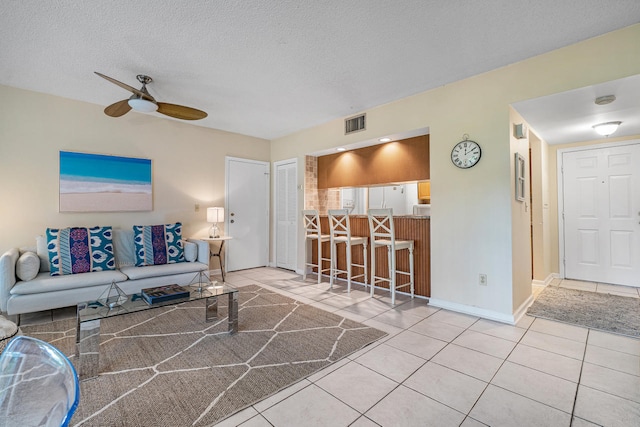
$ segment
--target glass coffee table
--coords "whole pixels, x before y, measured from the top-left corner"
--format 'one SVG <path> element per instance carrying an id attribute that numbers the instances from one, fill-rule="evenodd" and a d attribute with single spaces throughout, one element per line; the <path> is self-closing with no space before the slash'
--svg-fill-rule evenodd
<path id="1" fill-rule="evenodd" d="M 201 272 L 196 275 L 189 285 L 181 285 L 190 292 L 187 297 L 150 304 L 143 299 L 140 293 L 129 295 L 124 294 L 115 284 L 97 300 L 78 303 L 77 310 L 76 345 L 77 369 L 80 381 L 98 377 L 99 361 L 100 329 L 101 320 L 117 316 L 198 300 L 205 300 L 204 308 L 206 322 L 218 320 L 218 297 L 228 296 L 228 330 L 230 334 L 237 333 L 238 329 L 238 290 L 228 284 L 210 281 L 206 274 Z"/>

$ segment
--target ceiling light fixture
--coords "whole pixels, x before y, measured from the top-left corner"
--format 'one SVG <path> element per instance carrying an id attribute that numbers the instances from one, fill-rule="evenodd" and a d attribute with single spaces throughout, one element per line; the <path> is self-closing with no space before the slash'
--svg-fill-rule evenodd
<path id="1" fill-rule="evenodd" d="M 616 100 L 616 96 L 614 95 L 607 95 L 605 96 L 601 96 L 596 98 L 595 100 L 595 104 L 600 105 L 606 105 L 611 103 Z"/>
<path id="2" fill-rule="evenodd" d="M 340 152 L 345 151 L 346 151 L 346 148 L 342 147 L 338 147 L 337 149 L 336 147 L 336 151 Z"/>
<path id="3" fill-rule="evenodd" d="M 141 98 L 137 97 L 133 97 L 128 100 L 129 106 L 136 111 L 148 113 L 149 112 L 155 112 L 158 108 L 157 104 L 151 101 Z"/>
<path id="4" fill-rule="evenodd" d="M 387 137 L 383 137 L 385 138 L 381 138 L 380 137 L 379 142 L 383 142 L 384 143 L 392 141 L 392 139 Z"/>
<path id="5" fill-rule="evenodd" d="M 615 132 L 620 124 L 623 122 L 619 121 L 611 121 L 613 122 L 608 122 L 602 123 L 592 126 L 595 131 L 599 134 L 603 136 L 607 136 L 607 137 Z"/>

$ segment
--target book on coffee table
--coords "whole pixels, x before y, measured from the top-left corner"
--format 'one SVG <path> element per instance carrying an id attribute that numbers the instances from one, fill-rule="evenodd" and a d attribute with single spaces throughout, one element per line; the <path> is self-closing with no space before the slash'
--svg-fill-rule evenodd
<path id="1" fill-rule="evenodd" d="M 146 288 L 141 290 L 141 296 L 147 303 L 152 304 L 163 302 L 170 300 L 189 297 L 190 292 L 184 288 L 176 284 L 169 285 L 151 288 Z"/>

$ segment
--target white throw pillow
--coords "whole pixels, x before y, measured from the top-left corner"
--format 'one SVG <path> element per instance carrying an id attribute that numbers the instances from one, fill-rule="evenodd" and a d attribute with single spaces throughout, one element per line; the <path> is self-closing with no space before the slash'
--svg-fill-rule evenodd
<path id="1" fill-rule="evenodd" d="M 24 281 L 28 281 L 34 279 L 37 275 L 40 269 L 40 259 L 36 253 L 28 251 L 30 252 L 26 252 L 20 256 L 16 264 L 16 275 L 20 280 Z"/>
<path id="2" fill-rule="evenodd" d="M 192 242 L 190 242 L 183 240 L 184 252 L 185 260 L 188 262 L 193 262 L 197 260 L 197 253 L 198 249 L 196 244 Z"/>

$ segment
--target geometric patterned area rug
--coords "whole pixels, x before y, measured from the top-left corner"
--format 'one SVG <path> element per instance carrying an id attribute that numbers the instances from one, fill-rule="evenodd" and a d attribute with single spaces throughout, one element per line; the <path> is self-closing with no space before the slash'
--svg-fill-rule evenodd
<path id="1" fill-rule="evenodd" d="M 547 286 L 541 293 L 527 311 L 527 315 L 553 320 L 608 332 L 630 336 L 636 338 L 640 337 L 640 299 L 609 294 L 583 291 L 552 286 Z"/>
<path id="2" fill-rule="evenodd" d="M 299 302 L 255 285 L 239 287 L 239 333 L 232 335 L 227 334 L 227 297 L 219 298 L 218 321 L 205 323 L 204 301 L 195 301 L 106 319 L 101 322 L 100 373 L 98 378 L 81 382 L 80 404 L 69 425 L 87 426 L 209 426 L 265 398 L 387 335 L 381 331 Z M 68 355 L 73 362 L 75 358 L 75 317 L 44 324 L 23 326 L 22 333 L 50 342 Z"/>

